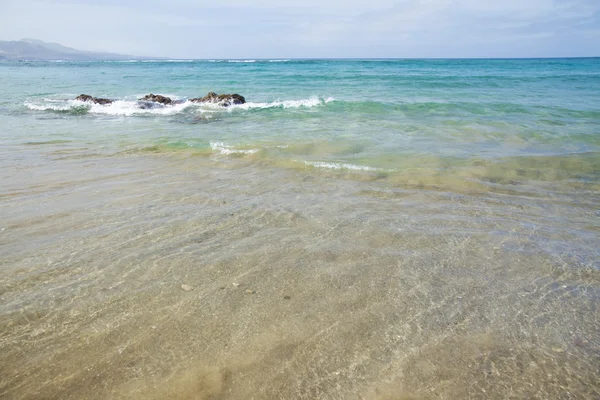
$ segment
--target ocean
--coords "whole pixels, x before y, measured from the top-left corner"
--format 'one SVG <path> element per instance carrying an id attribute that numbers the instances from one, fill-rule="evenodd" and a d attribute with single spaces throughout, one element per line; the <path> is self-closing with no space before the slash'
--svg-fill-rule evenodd
<path id="1" fill-rule="evenodd" d="M 175 60 L 124 62 L 0 62 L 0 399 L 599 399 L 600 391 L 600 58 L 583 59 L 351 60 Z M 187 101 L 211 92 L 242 94 L 247 103 L 228 107 Z M 174 105 L 142 107 L 137 100 L 150 92 L 178 100 Z M 74 100 L 81 93 L 116 100 L 107 106 Z"/>

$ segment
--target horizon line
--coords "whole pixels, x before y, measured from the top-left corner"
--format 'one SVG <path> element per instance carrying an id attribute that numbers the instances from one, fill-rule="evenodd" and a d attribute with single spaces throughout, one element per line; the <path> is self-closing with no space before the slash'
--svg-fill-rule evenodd
<path id="1" fill-rule="evenodd" d="M 79 60 L 75 59 L 70 60 L 60 59 L 8 59 L 0 61 L 19 62 L 45 62 L 52 61 L 75 62 L 104 62 L 108 61 L 119 62 L 132 62 L 137 61 L 141 62 L 158 61 L 186 61 L 190 62 L 195 61 L 267 61 L 271 60 L 290 61 L 333 61 L 338 60 L 343 61 L 364 60 L 362 61 L 409 60 L 531 60 L 586 59 L 593 59 L 600 58 L 600 55 L 596 56 L 554 56 L 532 57 L 253 57 L 231 58 L 207 57 L 209 58 L 182 58 L 160 57 L 136 56 L 130 59 L 107 59 L 87 60 L 83 59 Z"/>

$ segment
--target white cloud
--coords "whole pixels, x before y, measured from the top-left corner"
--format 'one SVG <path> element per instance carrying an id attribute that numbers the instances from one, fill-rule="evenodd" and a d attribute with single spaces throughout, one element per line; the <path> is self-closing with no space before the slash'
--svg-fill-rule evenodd
<path id="1" fill-rule="evenodd" d="M 473 0 L 406 0 L 395 3 L 393 7 L 364 13 L 352 19 L 342 19 L 332 22 L 320 21 L 302 26 L 295 36 L 296 41 L 309 40 L 316 46 L 329 47 L 342 44 L 350 40 L 358 47 L 368 48 L 381 43 L 394 44 L 393 57 L 413 56 L 418 52 L 417 56 L 435 56 L 434 49 L 441 56 L 452 56 L 440 50 L 445 46 L 462 52 L 455 55 L 471 57 L 482 53 L 476 45 L 488 42 L 513 44 L 517 47 L 525 48 L 523 40 L 529 41 L 529 45 L 560 34 L 558 31 L 566 26 L 577 26 L 584 17 L 588 21 L 598 12 L 600 6 L 577 1 L 561 2 L 550 0 L 507 0 L 500 2 Z M 590 50 L 600 51 L 599 47 Z"/>

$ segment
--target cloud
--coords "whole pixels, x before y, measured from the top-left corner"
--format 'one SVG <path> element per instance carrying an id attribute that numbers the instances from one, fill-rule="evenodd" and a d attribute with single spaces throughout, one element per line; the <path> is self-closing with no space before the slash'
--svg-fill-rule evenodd
<path id="1" fill-rule="evenodd" d="M 398 2 L 389 8 L 367 12 L 350 19 L 342 18 L 306 24 L 296 33 L 295 40 L 299 43 L 310 39 L 314 46 L 324 49 L 351 42 L 354 49 L 370 50 L 374 56 L 384 56 L 377 46 L 384 45 L 389 57 L 453 57 L 494 56 L 494 52 L 484 47 L 488 45 L 507 44 L 502 50 L 502 56 L 527 56 L 527 49 L 541 40 L 548 40 L 555 36 L 575 36 L 579 33 L 577 26 L 583 24 L 598 26 L 598 13 L 600 6 L 590 2 L 574 1 L 531 0 L 527 1 L 506 0 L 502 2 L 486 2 L 474 0 L 431 0 L 427 1 L 407 0 Z M 581 49 L 581 53 L 600 55 L 600 44 L 591 48 Z M 568 49 L 556 48 L 554 54 L 559 55 Z M 530 52 L 531 56 L 542 56 L 534 53 Z"/>
<path id="2" fill-rule="evenodd" d="M 0 39 L 38 38 L 88 50 L 111 51 L 140 55 L 163 55 L 185 58 L 300 57 L 506 57 L 522 56 L 600 55 L 600 3 L 596 0 L 505 0 L 501 1 L 459 0 L 312 0 L 290 3 L 273 0 L 223 0 L 219 1 L 165 0 L 128 1 L 118 0 L 4 0 L 0 17 Z"/>

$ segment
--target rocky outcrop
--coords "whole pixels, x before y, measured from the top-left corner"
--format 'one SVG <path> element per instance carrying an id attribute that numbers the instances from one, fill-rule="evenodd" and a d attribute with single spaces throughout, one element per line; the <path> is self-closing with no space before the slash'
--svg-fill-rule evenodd
<path id="1" fill-rule="evenodd" d="M 165 105 L 169 105 L 173 103 L 172 99 L 168 97 L 160 95 L 156 95 L 151 93 L 138 100 L 141 101 L 154 102 L 159 103 Z"/>
<path id="2" fill-rule="evenodd" d="M 244 97 L 238 94 L 218 94 L 210 91 L 207 95 L 201 98 L 196 98 L 190 99 L 191 102 L 198 103 L 215 103 L 221 105 L 225 107 L 236 104 L 243 104 L 246 102 Z"/>
<path id="3" fill-rule="evenodd" d="M 246 101 L 244 97 L 238 94 L 218 94 L 210 91 L 206 96 L 199 98 L 193 98 L 188 101 L 195 103 L 208 103 L 217 104 L 226 107 L 238 104 L 244 104 Z M 151 93 L 138 100 L 138 106 L 143 109 L 149 109 L 183 103 L 183 100 L 174 100 L 165 96 Z M 85 94 L 80 94 L 75 100 L 105 105 L 106 104 L 111 104 L 113 100 L 95 97 Z"/>
<path id="4" fill-rule="evenodd" d="M 94 103 L 103 105 L 110 104 L 114 101 L 109 99 L 103 98 L 99 98 L 95 97 L 85 94 L 81 94 L 75 98 L 75 100 Z"/>

